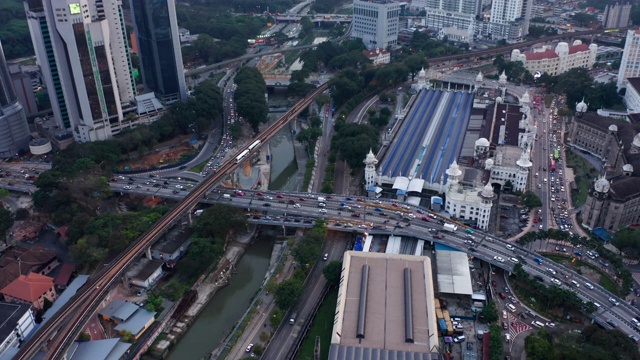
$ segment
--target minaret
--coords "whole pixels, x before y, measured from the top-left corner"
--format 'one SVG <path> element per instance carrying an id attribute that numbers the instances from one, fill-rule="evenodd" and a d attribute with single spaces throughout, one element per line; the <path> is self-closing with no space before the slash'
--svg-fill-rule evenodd
<path id="1" fill-rule="evenodd" d="M 459 184 L 459 177 L 462 173 L 456 161 L 454 160 L 450 167 L 444 172 L 448 175 L 447 180 L 447 184 L 449 189 Z"/>
<path id="2" fill-rule="evenodd" d="M 426 76 L 426 72 L 423 67 L 420 71 L 418 75 L 418 82 L 417 87 L 418 85 L 418 91 L 424 89 L 429 88 L 427 87 Z"/>
<path id="3" fill-rule="evenodd" d="M 504 98 L 506 93 L 507 77 L 506 73 L 503 69 L 503 71 L 499 77 L 498 84 L 499 84 L 499 88 L 502 92 L 502 98 Z"/>
<path id="4" fill-rule="evenodd" d="M 479 207 L 480 216 L 477 217 L 477 224 L 479 228 L 483 230 L 487 230 L 490 218 L 491 209 L 493 204 L 492 202 L 496 197 L 492 186 L 489 181 L 482 189 L 477 195 L 482 199 L 481 205 Z"/>
<path id="5" fill-rule="evenodd" d="M 520 159 L 516 163 L 518 166 L 518 170 L 516 176 L 516 183 L 514 184 L 515 190 L 524 192 L 526 190 L 527 180 L 528 182 L 529 169 L 533 165 L 530 159 L 529 153 L 526 148 L 522 153 Z"/>
<path id="6" fill-rule="evenodd" d="M 365 165 L 365 186 L 368 190 L 368 188 L 375 185 L 376 173 L 376 165 L 378 161 L 373 153 L 371 149 L 363 162 Z"/>
<path id="7" fill-rule="evenodd" d="M 586 112 L 588 108 L 588 104 L 585 103 L 584 99 L 584 97 L 580 103 L 576 103 L 576 116 L 580 117 Z"/>
<path id="8" fill-rule="evenodd" d="M 480 71 L 476 77 L 475 82 L 475 91 L 477 91 L 481 85 L 483 81 L 484 78 L 482 72 Z"/>
<path id="9" fill-rule="evenodd" d="M 593 188 L 587 198 L 583 215 L 583 223 L 589 227 L 594 228 L 602 225 L 599 220 L 604 206 L 604 202 L 608 195 L 610 188 L 610 183 L 603 175 L 597 180 L 595 182 Z"/>

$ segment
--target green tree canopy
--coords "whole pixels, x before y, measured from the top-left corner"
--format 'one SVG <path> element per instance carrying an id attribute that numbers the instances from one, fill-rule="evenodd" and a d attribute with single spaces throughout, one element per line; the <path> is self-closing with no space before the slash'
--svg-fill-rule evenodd
<path id="1" fill-rule="evenodd" d="M 299 300 L 302 294 L 303 286 L 303 282 L 296 278 L 293 278 L 282 281 L 277 288 L 275 294 L 275 298 L 276 304 L 280 309 L 285 310 L 290 308 L 294 306 Z"/>
<path id="2" fill-rule="evenodd" d="M 334 285 L 339 285 L 342 269 L 342 265 L 343 265 L 342 261 L 335 260 L 328 263 L 323 269 L 323 274 L 327 281 Z"/>

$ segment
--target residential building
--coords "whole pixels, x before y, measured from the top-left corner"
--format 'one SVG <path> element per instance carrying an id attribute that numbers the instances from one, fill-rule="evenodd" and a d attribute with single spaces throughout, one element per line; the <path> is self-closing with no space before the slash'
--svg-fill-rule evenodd
<path id="1" fill-rule="evenodd" d="M 399 24 L 400 4 L 389 0 L 374 0 L 368 1 L 354 0 L 353 5 L 353 15 L 351 37 L 361 39 L 368 49 L 381 48 L 387 48 L 396 46 L 399 28 Z"/>
<path id="2" fill-rule="evenodd" d="M 481 13 L 481 0 L 426 0 L 426 27 L 433 29 L 438 30 L 442 36 L 447 35 L 449 40 L 456 41 L 469 42 L 465 39 L 456 40 L 451 37 L 461 36 L 461 31 L 465 32 L 462 38 L 470 38 L 472 41 L 475 30 L 476 17 Z M 457 28 L 457 31 L 452 30 Z"/>
<path id="3" fill-rule="evenodd" d="M 48 90 L 54 116 L 58 126 L 72 133 L 75 140 L 82 142 L 109 139 L 112 134 L 120 132 L 120 124 L 124 118 L 124 112 L 136 95 L 121 4 L 121 0 L 85 0 L 80 3 L 76 0 L 27 0 L 24 5 L 37 61 L 41 68 L 43 77 Z"/>
<path id="4" fill-rule="evenodd" d="M 162 269 L 163 261 L 151 260 L 144 258 L 138 261 L 126 275 L 130 284 L 147 289 L 157 281 L 162 274 Z"/>
<path id="5" fill-rule="evenodd" d="M 180 35 L 177 23 L 175 0 L 139 0 L 130 2 L 139 52 L 142 78 L 146 91 L 152 92 L 165 104 L 187 99 L 187 93 L 180 42 Z"/>
<path id="6" fill-rule="evenodd" d="M 0 323 L 0 357 L 2 357 L 4 352 L 9 348 L 18 348 L 21 343 L 26 340 L 35 329 L 36 325 L 35 320 L 31 308 L 28 304 L 20 304 L 0 302 L 0 319 L 3 319 Z"/>
<path id="7" fill-rule="evenodd" d="M 627 34 L 623 53 L 619 70 L 618 71 L 617 85 L 618 89 L 626 87 L 627 82 L 627 78 L 640 77 L 640 29 L 636 30 L 627 30 Z"/>
<path id="8" fill-rule="evenodd" d="M 4 296 L 5 301 L 23 303 L 29 304 L 36 309 L 43 309 L 45 298 L 53 303 L 58 298 L 53 283 L 53 278 L 35 273 L 30 273 L 27 275 L 22 275 L 0 290 L 0 294 Z"/>
<path id="9" fill-rule="evenodd" d="M 533 7 L 533 0 L 494 0 L 492 2 L 489 23 L 489 30 L 491 35 L 494 40 L 505 39 L 508 41 L 518 41 L 528 34 L 529 24 Z"/>
<path id="10" fill-rule="evenodd" d="M 629 24 L 630 17 L 632 5 L 631 3 L 620 4 L 618 1 L 614 4 L 607 4 L 604 11 L 602 18 L 602 25 L 604 29 L 623 27 L 627 27 Z"/>
<path id="11" fill-rule="evenodd" d="M 561 74 L 574 68 L 580 68 L 591 69 L 596 61 L 597 52 L 598 48 L 596 44 L 585 45 L 579 40 L 575 40 L 570 47 L 567 42 L 559 42 L 553 51 L 550 46 L 544 46 L 541 48 L 535 49 L 531 52 L 526 52 L 522 53 L 517 49 L 512 50 L 511 57 L 511 61 L 518 61 L 522 62 L 524 67 L 532 74 L 538 71 L 554 76 Z"/>
<path id="12" fill-rule="evenodd" d="M 0 44 L 0 158 L 6 158 L 15 157 L 19 152 L 28 150 L 28 146 L 30 139 L 30 134 L 25 113 L 16 94 L 3 51 L 1 43 Z"/>
<path id="13" fill-rule="evenodd" d="M 48 274 L 59 265 L 56 253 L 48 251 L 40 246 L 36 246 L 29 248 L 17 246 L 13 246 L 4 250 L 0 260 L 0 289 L 6 286 L 21 275 L 26 275 L 32 272 L 38 273 L 44 275 Z"/>
<path id="14" fill-rule="evenodd" d="M 390 52 L 382 48 L 377 48 L 370 50 L 363 50 L 363 54 L 372 62 L 374 66 L 377 66 L 387 64 L 390 62 Z"/>

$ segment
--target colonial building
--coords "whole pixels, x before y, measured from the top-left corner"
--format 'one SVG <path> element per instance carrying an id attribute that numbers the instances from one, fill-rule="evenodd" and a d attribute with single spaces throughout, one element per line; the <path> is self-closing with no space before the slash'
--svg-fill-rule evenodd
<path id="1" fill-rule="evenodd" d="M 592 68 L 596 61 L 597 49 L 597 44 L 592 44 L 588 45 L 584 44 L 579 40 L 575 40 L 571 47 L 565 42 L 561 42 L 553 49 L 549 46 L 544 46 L 531 52 L 526 52 L 522 53 L 517 49 L 512 50 L 511 57 L 511 61 L 518 61 L 522 62 L 524 67 L 532 74 L 538 71 L 554 76 L 561 74 L 573 68 L 584 68 L 588 69 Z"/>
<path id="2" fill-rule="evenodd" d="M 616 230 L 631 224 L 636 224 L 640 223 L 640 177 L 632 177 L 633 173 L 633 168 L 630 164 L 626 164 L 627 172 L 628 175 L 623 175 L 613 178 L 609 181 L 602 177 L 597 180 L 590 191 L 583 214 L 583 224 L 591 229 L 600 227 L 610 230 Z"/>
<path id="3" fill-rule="evenodd" d="M 376 48 L 371 50 L 363 50 L 363 54 L 372 62 L 374 66 L 382 65 L 390 63 L 390 52 L 382 48 Z"/>
<path id="4" fill-rule="evenodd" d="M 489 182 L 484 186 L 474 186 L 464 187 L 460 182 L 460 178 L 463 173 L 458 164 L 454 161 L 446 171 L 448 177 L 445 195 L 445 211 L 449 213 L 452 217 L 466 221 L 475 221 L 478 229 L 488 230 L 489 221 L 492 207 L 495 196 L 492 186 Z"/>

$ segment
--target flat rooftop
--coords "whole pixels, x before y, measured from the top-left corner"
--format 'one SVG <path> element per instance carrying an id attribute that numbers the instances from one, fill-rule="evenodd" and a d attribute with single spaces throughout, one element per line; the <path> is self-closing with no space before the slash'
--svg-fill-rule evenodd
<path id="1" fill-rule="evenodd" d="M 344 256 L 343 281 L 339 290 L 333 333 L 331 342 L 335 352 L 339 348 L 354 348 L 379 349 L 416 354 L 427 354 L 438 345 L 438 332 L 434 304 L 434 294 L 430 258 L 420 256 L 349 251 Z M 410 316 L 413 342 L 406 342 L 405 321 L 405 297 L 404 272 L 405 268 L 410 269 L 411 275 L 410 279 L 411 309 Z M 359 313 L 361 298 L 361 285 L 364 265 L 368 265 L 369 271 L 366 301 L 363 306 L 365 316 L 363 338 L 357 337 Z"/>
<path id="2" fill-rule="evenodd" d="M 390 178 L 402 176 L 424 179 L 428 183 L 439 183 L 441 176 L 446 176 L 445 170 L 453 161 L 458 159 L 469 123 L 470 115 L 473 105 L 474 94 L 466 91 L 458 91 L 430 89 L 420 91 L 398 134 L 391 144 L 388 152 L 381 164 L 380 169 L 382 175 Z"/>

